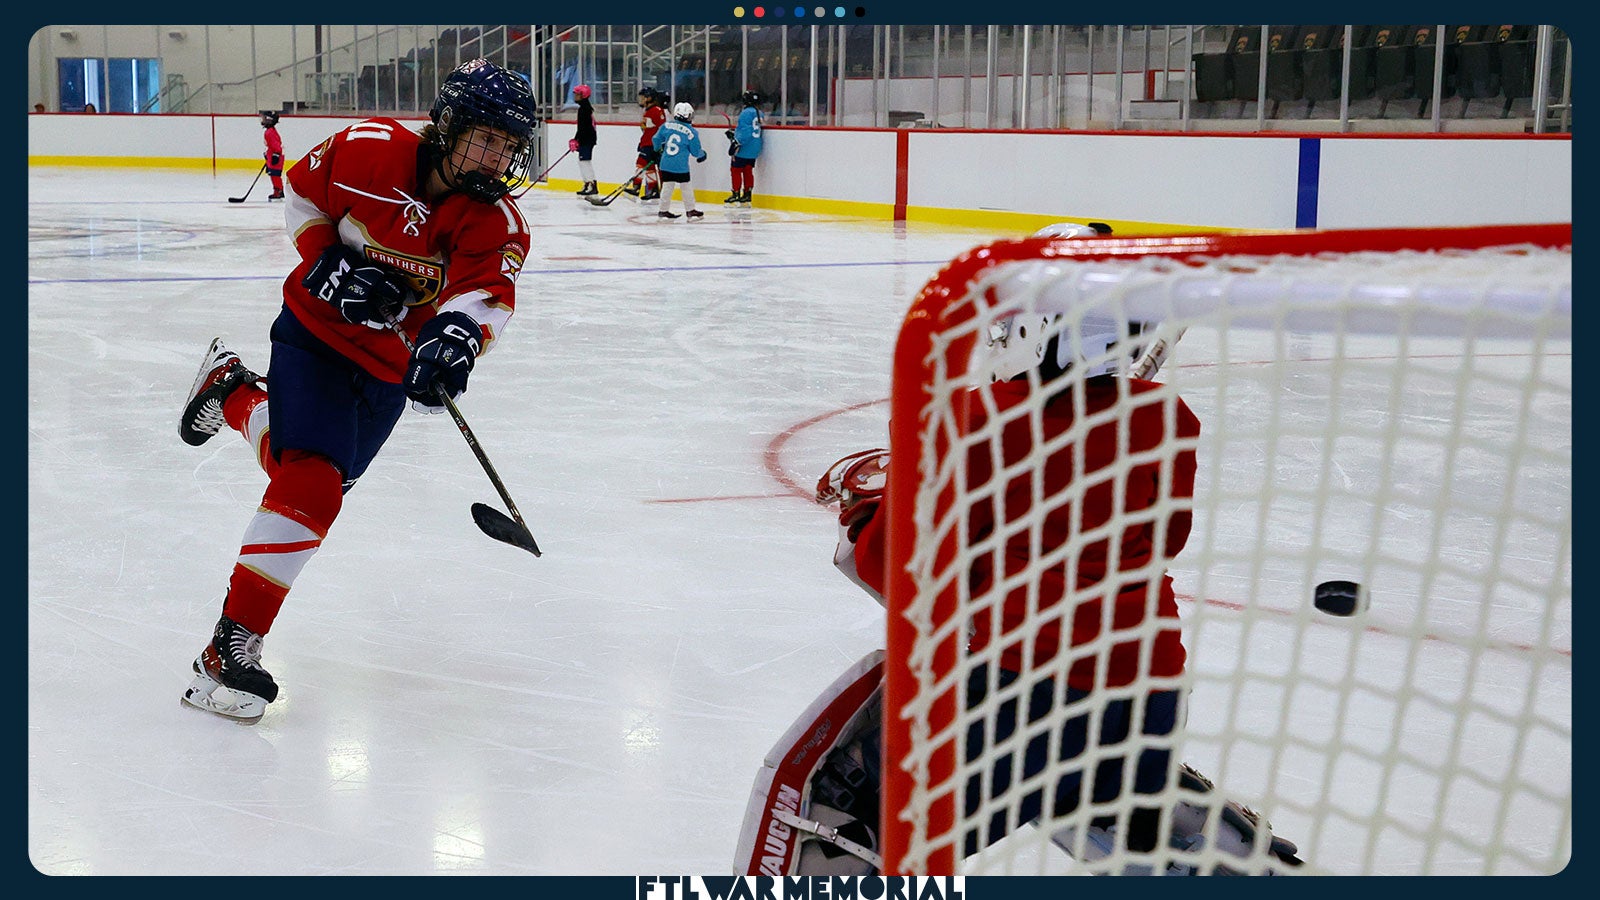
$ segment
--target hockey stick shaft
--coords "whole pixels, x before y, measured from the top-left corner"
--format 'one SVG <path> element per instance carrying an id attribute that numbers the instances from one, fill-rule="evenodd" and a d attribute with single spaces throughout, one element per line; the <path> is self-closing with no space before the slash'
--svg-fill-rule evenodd
<path id="1" fill-rule="evenodd" d="M 625 180 L 603 198 L 598 200 L 592 197 L 587 198 L 592 204 L 600 206 L 610 205 L 622 192 L 631 181 L 644 173 L 649 168 L 648 164 L 637 169 L 629 178 Z"/>
<path id="2" fill-rule="evenodd" d="M 482 529 L 498 539 L 524 547 L 537 556 L 542 555 L 525 522 L 501 479 L 462 413 L 442 385 L 435 383 L 432 388 L 436 396 L 440 399 L 473 453 L 510 512 L 515 524 L 521 528 L 521 534 L 507 535 L 492 522 L 486 523 L 475 505 L 474 518 Z M 394 317 L 388 317 L 389 328 L 398 336 L 409 353 L 414 354 L 415 350 L 413 343 Z"/>
<path id="3" fill-rule="evenodd" d="M 559 157 L 538 175 L 531 179 L 530 183 L 537 183 L 543 180 L 549 173 L 557 165 L 568 155 L 573 152 L 570 148 Z"/>
<path id="4" fill-rule="evenodd" d="M 1170 353 L 1172 348 L 1186 334 L 1186 328 L 1180 328 L 1170 339 L 1160 338 L 1153 341 L 1133 366 L 1130 373 L 1134 378 L 1146 380 L 1156 374 Z"/>
<path id="5" fill-rule="evenodd" d="M 244 195 L 236 198 L 232 197 L 228 198 L 230 202 L 237 203 L 241 203 L 245 201 L 262 175 L 266 170 L 265 162 L 251 183 Z"/>

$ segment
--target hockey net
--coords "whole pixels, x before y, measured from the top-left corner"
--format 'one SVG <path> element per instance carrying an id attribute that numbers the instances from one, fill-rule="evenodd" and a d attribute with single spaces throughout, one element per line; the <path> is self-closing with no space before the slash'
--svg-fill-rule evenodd
<path id="1" fill-rule="evenodd" d="M 1569 862 L 1571 830 L 1571 225 L 995 242 L 954 259 L 917 296 L 896 345 L 890 428 L 894 467 L 890 490 L 884 825 L 885 871 L 904 874 L 1119 873 L 1130 863 L 1226 863 L 1235 870 L 1263 871 L 1268 861 L 1260 847 L 1242 862 L 1204 844 L 1181 858 L 1171 847 L 1074 861 L 1049 841 L 1052 831 L 1130 809 L 1130 794 L 1107 805 L 1086 800 L 1066 818 L 1029 819 L 1023 797 L 1049 788 L 1066 767 L 1092 765 L 1094 752 L 994 792 L 993 762 L 1037 739 L 1054 751 L 1064 717 L 1155 688 L 1184 688 L 1187 708 L 1174 737 L 1150 740 L 1210 777 L 1219 796 L 1247 805 L 1298 846 L 1304 874 L 1553 874 Z M 969 703 L 967 676 L 976 665 L 994 666 L 1004 645 L 1027 649 L 1082 596 L 1045 597 L 1041 577 L 1054 566 L 1071 576 L 1080 547 L 1192 505 L 1172 498 L 1055 548 L 1036 537 L 1051 508 L 1082 499 L 1082 487 L 1046 496 L 1038 471 L 1050 442 L 1019 463 L 993 465 L 1002 478 L 972 484 L 971 451 L 996 446 L 1001 428 L 1039 428 L 1040 380 L 1027 403 L 997 413 L 974 359 L 997 317 L 1020 309 L 1060 315 L 1064 336 L 1090 313 L 1156 324 L 1155 336 L 1176 341 L 1154 391 L 1111 408 L 1178 395 L 1201 420 L 1190 538 L 1170 563 L 1188 665 L 1181 676 L 1105 690 L 997 739 L 993 723 L 1000 705 L 1026 703 L 1026 687 L 1088 655 L 1105 660 L 1106 638 L 1024 666 L 1021 678 Z M 1345 618 L 1314 608 L 1315 585 L 1329 581 L 1357 582 L 1370 606 Z M 978 583 L 974 564 L 1034 536 L 1027 570 Z M 999 814 L 1012 832 L 974 856 L 963 838 Z M 1030 510 L 1007 521 L 1003 485 L 1032 477 Z M 1170 464 L 1183 440 L 1118 459 L 1117 465 Z M 982 501 L 995 511 L 993 531 L 970 534 L 969 510 Z M 1027 615 L 1016 625 L 999 614 L 1007 597 L 1024 597 Z M 994 638 L 974 649 L 970 631 L 981 618 L 994 623 Z M 985 733 L 983 752 L 965 759 L 971 729 Z M 987 404 L 986 427 L 971 428 L 973 404 Z M 984 785 L 970 810 L 968 784 Z"/>

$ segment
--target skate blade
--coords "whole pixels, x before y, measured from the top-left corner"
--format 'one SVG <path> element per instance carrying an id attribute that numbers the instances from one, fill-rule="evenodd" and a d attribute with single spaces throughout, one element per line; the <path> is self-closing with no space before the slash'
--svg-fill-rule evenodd
<path id="1" fill-rule="evenodd" d="M 262 697 L 225 687 L 201 673 L 182 696 L 181 703 L 186 706 L 213 713 L 243 725 L 255 725 L 263 716 L 268 702 Z"/>

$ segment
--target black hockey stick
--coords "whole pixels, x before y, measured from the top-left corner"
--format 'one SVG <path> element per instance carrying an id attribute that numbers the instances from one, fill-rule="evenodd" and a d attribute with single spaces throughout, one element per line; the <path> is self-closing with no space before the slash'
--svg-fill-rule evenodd
<path id="1" fill-rule="evenodd" d="M 623 191 L 630 182 L 644 173 L 648 167 L 648 164 L 637 169 L 630 178 L 625 180 L 614 190 L 602 198 L 591 195 L 584 197 L 592 204 L 598 206 L 606 206 L 611 204 Z"/>
<path id="2" fill-rule="evenodd" d="M 511 517 L 481 502 L 472 503 L 471 510 L 474 521 L 482 531 L 493 539 L 527 550 L 537 557 L 543 555 L 504 485 L 459 409 L 441 385 L 434 383 L 434 391 L 450 414 L 461 433 L 511 513 Z M 396 319 L 389 317 L 388 323 L 392 331 L 399 337 L 409 353 L 414 353 L 413 344 Z"/>
<path id="3" fill-rule="evenodd" d="M 265 162 L 262 167 L 258 172 L 257 176 L 252 180 L 251 184 L 243 196 L 237 197 L 229 197 L 228 200 L 231 203 L 241 203 L 245 201 L 251 192 L 261 176 L 266 170 Z"/>
<path id="4" fill-rule="evenodd" d="M 563 159 L 573 151 L 570 148 L 559 157 L 538 175 L 530 180 L 529 184 L 535 184 L 543 180 L 556 165 L 560 163 Z"/>

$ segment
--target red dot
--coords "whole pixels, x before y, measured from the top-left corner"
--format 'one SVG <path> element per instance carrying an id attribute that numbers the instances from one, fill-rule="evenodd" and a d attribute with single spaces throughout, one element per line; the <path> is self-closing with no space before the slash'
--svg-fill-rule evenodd
<path id="1" fill-rule="evenodd" d="M 757 6 L 759 7 L 755 7 L 753 12 L 755 17 L 759 18 L 764 16 L 764 7 Z"/>

